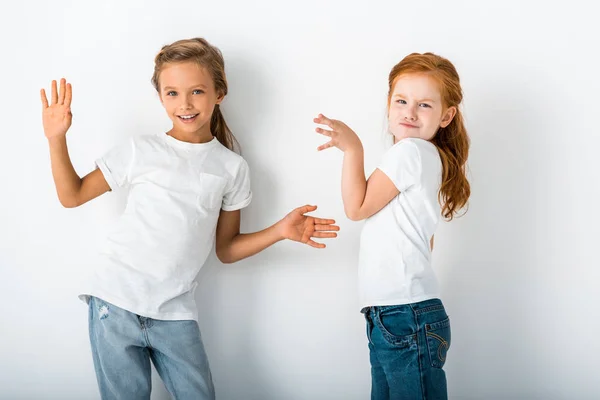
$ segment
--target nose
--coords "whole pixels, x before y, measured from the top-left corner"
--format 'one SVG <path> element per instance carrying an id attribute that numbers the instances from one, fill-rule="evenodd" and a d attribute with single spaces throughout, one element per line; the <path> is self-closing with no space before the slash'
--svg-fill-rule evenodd
<path id="1" fill-rule="evenodd" d="M 410 121 L 416 121 L 417 117 L 417 113 L 415 107 L 407 107 L 405 115 L 405 120 Z"/>
<path id="2" fill-rule="evenodd" d="M 191 108 L 191 102 L 189 97 L 187 96 L 182 96 L 180 97 L 181 101 L 179 108 L 182 110 L 186 110 Z"/>

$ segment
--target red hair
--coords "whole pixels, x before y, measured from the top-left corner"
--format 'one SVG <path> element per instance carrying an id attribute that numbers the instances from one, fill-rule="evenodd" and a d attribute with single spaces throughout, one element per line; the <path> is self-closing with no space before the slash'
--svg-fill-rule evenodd
<path id="1" fill-rule="evenodd" d="M 452 107 L 456 107 L 456 113 L 449 125 L 444 128 L 440 127 L 434 137 L 430 140 L 438 149 L 443 166 L 441 187 L 438 196 L 442 209 L 442 216 L 448 220 L 452 220 L 459 210 L 466 205 L 470 196 L 470 185 L 466 176 L 466 165 L 470 142 L 459 107 L 463 97 L 459 76 L 453 64 L 448 60 L 432 53 L 412 53 L 393 67 L 389 75 L 388 107 L 389 107 L 394 86 L 397 80 L 401 75 L 412 74 L 426 74 L 437 82 L 445 109 Z"/>

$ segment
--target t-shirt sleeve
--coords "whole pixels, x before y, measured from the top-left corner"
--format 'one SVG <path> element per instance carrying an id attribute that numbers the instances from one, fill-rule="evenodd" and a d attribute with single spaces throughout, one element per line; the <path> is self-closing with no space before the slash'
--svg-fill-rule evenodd
<path id="1" fill-rule="evenodd" d="M 113 148 L 100 158 L 96 160 L 96 164 L 103 174 L 112 191 L 125 187 L 130 183 L 131 167 L 133 164 L 135 153 L 133 139 L 131 139 Z"/>
<path id="2" fill-rule="evenodd" d="M 227 211 L 233 211 L 238 210 L 247 206 L 250 204 L 252 197 L 249 168 L 246 161 L 243 159 L 233 180 L 233 182 L 227 190 L 223 198 L 222 210 Z"/>
<path id="3" fill-rule="evenodd" d="M 399 191 L 402 192 L 407 190 L 412 186 L 419 182 L 421 173 L 421 158 L 417 146 L 409 141 L 400 141 L 386 152 L 381 163 L 378 168 L 389 177 Z"/>

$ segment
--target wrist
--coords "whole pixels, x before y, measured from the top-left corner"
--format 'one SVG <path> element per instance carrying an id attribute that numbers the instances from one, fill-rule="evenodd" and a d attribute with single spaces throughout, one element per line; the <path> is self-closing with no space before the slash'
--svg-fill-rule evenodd
<path id="1" fill-rule="evenodd" d="M 362 156 L 364 152 L 363 148 L 362 143 L 358 142 L 358 143 L 346 149 L 346 151 L 344 153 L 348 155 L 358 156 Z"/>
<path id="2" fill-rule="evenodd" d="M 283 224 L 284 218 L 276 223 L 270 227 L 271 232 L 270 233 L 272 236 L 274 241 L 276 242 L 288 239 L 286 235 L 285 234 L 285 230 Z"/>
<path id="3" fill-rule="evenodd" d="M 59 135 L 61 136 L 47 137 L 47 138 L 49 145 L 61 145 L 65 143 L 66 143 L 66 135 Z"/>

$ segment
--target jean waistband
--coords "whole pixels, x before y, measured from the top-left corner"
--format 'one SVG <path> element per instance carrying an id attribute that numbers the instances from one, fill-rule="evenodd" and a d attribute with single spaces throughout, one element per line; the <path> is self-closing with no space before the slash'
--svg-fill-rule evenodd
<path id="1" fill-rule="evenodd" d="M 437 298 L 433 299 L 430 299 L 419 302 L 407 304 L 393 305 L 371 306 L 364 307 L 361 309 L 361 313 L 366 314 L 371 311 L 375 312 L 377 311 L 381 312 L 386 311 L 392 309 L 410 309 L 416 314 L 420 314 L 437 311 L 444 308 L 443 304 L 441 300 Z"/>

